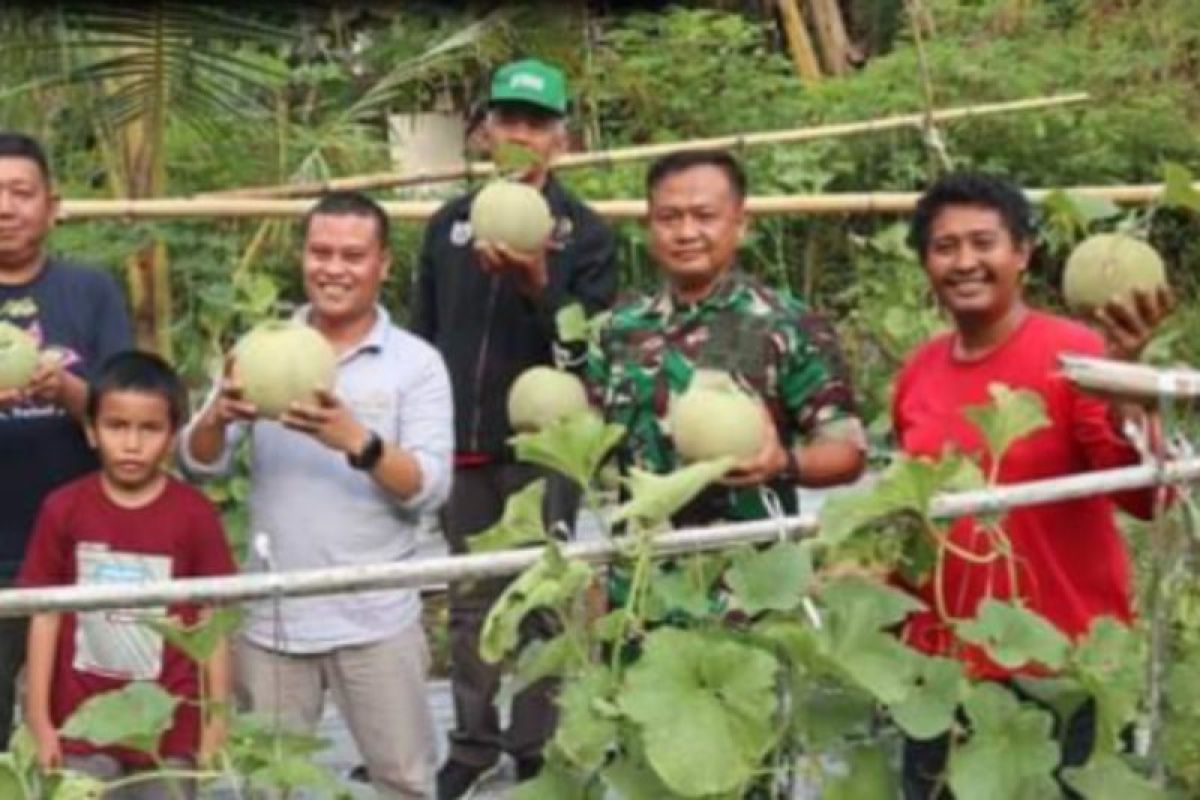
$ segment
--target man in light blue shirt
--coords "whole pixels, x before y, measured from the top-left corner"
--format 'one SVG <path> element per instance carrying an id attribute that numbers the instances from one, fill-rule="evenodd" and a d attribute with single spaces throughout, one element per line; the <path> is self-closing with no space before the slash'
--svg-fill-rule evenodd
<path id="1" fill-rule="evenodd" d="M 304 285 L 309 302 L 296 316 L 323 334 L 338 355 L 336 385 L 312 404 L 295 404 L 277 421 L 260 419 L 233 379 L 225 378 L 182 436 L 181 459 L 186 472 L 201 478 L 228 470 L 236 443 L 248 435 L 251 445 L 251 529 L 256 540 L 247 569 L 277 571 L 386 562 L 409 557 L 415 550 L 419 516 L 444 504 L 452 480 L 453 415 L 450 385 L 443 360 L 431 346 L 393 325 L 377 298 L 389 266 L 387 217 L 374 201 L 356 193 L 333 193 L 320 200 L 305 220 Z M 236 650 L 236 686 L 252 710 L 295 730 L 312 731 L 320 719 L 325 688 L 330 688 L 356 742 L 376 790 L 386 798 L 428 796 L 436 737 L 424 689 L 429 654 L 420 623 L 420 600 L 415 590 L 383 590 L 353 594 L 290 599 L 252 605 L 247 626 Z"/>

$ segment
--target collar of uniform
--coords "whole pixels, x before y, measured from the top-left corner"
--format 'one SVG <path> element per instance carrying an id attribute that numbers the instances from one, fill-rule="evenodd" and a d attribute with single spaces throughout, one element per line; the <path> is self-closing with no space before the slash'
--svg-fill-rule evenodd
<path id="1" fill-rule="evenodd" d="M 729 306 L 747 289 L 744 276 L 736 264 L 718 279 L 714 289 L 698 302 L 691 303 L 678 300 L 668 285 L 663 287 L 650 305 L 650 311 L 664 318 L 680 315 L 689 315 L 725 308 Z"/>
<path id="2" fill-rule="evenodd" d="M 376 317 L 372 327 L 364 338 L 356 345 L 339 356 L 339 362 L 344 362 L 361 353 L 368 352 L 378 353 L 382 351 L 386 345 L 392 326 L 390 316 L 386 310 L 380 304 L 375 305 Z M 304 304 L 297 309 L 293 315 L 292 319 L 310 325 L 311 304 Z"/>

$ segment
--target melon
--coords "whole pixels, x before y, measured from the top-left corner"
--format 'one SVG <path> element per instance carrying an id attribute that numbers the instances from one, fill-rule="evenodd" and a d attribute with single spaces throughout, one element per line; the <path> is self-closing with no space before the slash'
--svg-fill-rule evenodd
<path id="1" fill-rule="evenodd" d="M 688 389 L 673 402 L 670 412 L 670 426 L 676 449 L 685 462 L 731 457 L 739 461 L 755 456 L 763 446 L 765 434 L 761 401 L 741 389 L 728 373 L 711 370 L 697 370 Z"/>
<path id="2" fill-rule="evenodd" d="M 589 409 L 585 387 L 580 379 L 571 373 L 546 366 L 536 366 L 523 371 L 514 382 L 509 392 L 507 403 L 508 418 L 513 429 L 519 432 L 536 432 L 554 422 Z"/>
<path id="3" fill-rule="evenodd" d="M 336 371 L 336 356 L 332 347 L 322 335 L 310 326 L 294 321 L 270 321 L 259 324 L 239 340 L 234 351 L 235 376 L 243 388 L 245 398 L 256 406 L 260 416 L 276 418 L 285 412 L 293 402 L 315 403 L 317 389 L 334 387 Z"/>
<path id="4" fill-rule="evenodd" d="M 37 341 L 26 331 L 10 323 L 0 321 L 0 390 L 8 390 L 21 389 L 28 384 L 37 368 L 39 355 Z"/>
<path id="5" fill-rule="evenodd" d="M 1153 291 L 1167 283 L 1163 261 L 1155 249 L 1144 241 L 1122 234 L 1105 234 L 1091 235 L 1077 245 L 1068 258 L 1063 277 L 1063 292 L 1068 306 L 1076 313 L 1090 313 L 1114 299 L 1126 299 L 1134 289 Z"/>
<path id="6" fill-rule="evenodd" d="M 490 182 L 476 194 L 471 206 L 469 219 L 475 240 L 490 244 L 502 244 L 519 253 L 535 253 L 544 246 L 553 228 L 553 219 L 548 205 L 540 192 L 528 184 L 506 180 L 496 180 Z"/>

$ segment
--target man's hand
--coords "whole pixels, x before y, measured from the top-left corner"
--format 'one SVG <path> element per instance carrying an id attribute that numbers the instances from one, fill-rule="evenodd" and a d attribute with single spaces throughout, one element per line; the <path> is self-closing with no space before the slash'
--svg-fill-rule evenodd
<path id="1" fill-rule="evenodd" d="M 0 391 L 0 412 L 21 404 L 23 401 L 23 395 L 21 389 L 4 389 Z"/>
<path id="2" fill-rule="evenodd" d="M 540 294 L 548 284 L 548 271 L 546 253 L 548 245 L 543 247 L 532 253 L 520 253 L 502 244 L 496 243 L 476 242 L 475 249 L 481 269 L 488 274 L 512 274 L 520 291 L 528 295 Z"/>
<path id="3" fill-rule="evenodd" d="M 1130 361 L 1137 361 L 1159 325 L 1170 313 L 1174 306 L 1174 299 L 1170 290 L 1164 286 L 1153 292 L 1137 289 L 1133 291 L 1131 302 L 1114 299 L 1095 312 L 1095 319 L 1101 327 L 1107 342 L 1109 356 L 1115 359 Z"/>
<path id="4" fill-rule="evenodd" d="M 317 390 L 317 404 L 293 403 L 280 419 L 281 423 L 290 429 L 307 434 L 331 449 L 349 454 L 359 452 L 368 438 L 368 431 L 355 417 L 350 409 L 329 390 Z"/>
<path id="5" fill-rule="evenodd" d="M 234 373 L 232 356 L 226 360 L 216 399 L 211 406 L 209 412 L 209 421 L 223 427 L 234 422 L 252 422 L 258 418 L 258 410 L 254 404 L 245 399 L 243 388 Z"/>
<path id="6" fill-rule="evenodd" d="M 30 726 L 34 740 L 38 765 L 43 772 L 49 772 L 61 769 L 63 765 L 63 757 L 59 735 L 51 724 Z"/>
<path id="7" fill-rule="evenodd" d="M 764 441 L 759 451 L 749 459 L 735 465 L 723 480 L 724 484 L 738 487 L 760 485 L 772 479 L 787 467 L 787 454 L 780 441 L 773 417 L 765 406 L 760 404 L 764 430 Z"/>

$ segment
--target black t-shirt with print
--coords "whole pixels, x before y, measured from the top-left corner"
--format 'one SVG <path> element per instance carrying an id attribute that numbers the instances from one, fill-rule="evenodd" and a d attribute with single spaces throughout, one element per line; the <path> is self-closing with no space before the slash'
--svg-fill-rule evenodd
<path id="1" fill-rule="evenodd" d="M 35 279 L 20 285 L 0 285 L 0 319 L 32 332 L 43 348 L 52 347 L 62 350 L 69 370 L 88 380 L 106 357 L 132 346 L 129 322 L 121 292 L 113 279 L 104 272 L 50 258 Z M 0 580 L 11 578 L 20 566 L 39 506 L 46 495 L 56 487 L 98 466 L 80 426 L 61 408 L 33 404 L 0 410 Z"/>

